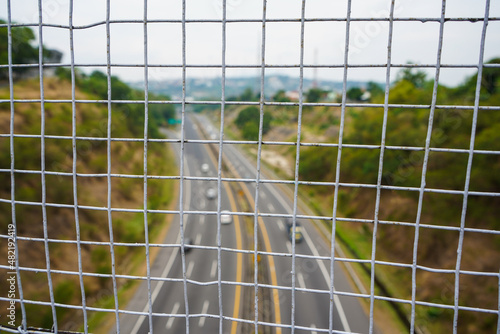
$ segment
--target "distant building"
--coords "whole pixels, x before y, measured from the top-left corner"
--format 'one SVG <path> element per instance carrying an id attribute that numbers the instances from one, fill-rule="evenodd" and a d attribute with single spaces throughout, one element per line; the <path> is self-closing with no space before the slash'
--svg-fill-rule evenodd
<path id="1" fill-rule="evenodd" d="M 364 91 L 363 95 L 361 97 L 361 101 L 369 101 L 371 97 L 371 93 L 368 91 Z"/>
<path id="2" fill-rule="evenodd" d="M 44 58 L 44 64 L 60 64 L 63 56 L 63 53 L 57 50 L 51 49 L 53 50 L 47 50 L 47 54 Z M 47 67 L 45 68 L 44 69 L 44 75 L 47 76 L 55 76 L 55 74 L 57 67 Z"/>
<path id="3" fill-rule="evenodd" d="M 288 98 L 292 101 L 298 101 L 300 99 L 300 95 L 298 91 L 287 91 L 285 94 L 287 98 Z"/>
<path id="4" fill-rule="evenodd" d="M 57 50 L 53 49 L 45 49 L 45 53 L 43 63 L 44 65 L 53 64 L 60 64 L 63 56 L 63 53 Z M 14 79 L 25 79 L 34 78 L 39 76 L 39 70 L 38 66 L 36 67 L 31 67 L 27 70 L 23 72 L 19 73 L 15 73 Z M 43 71 L 44 76 L 48 77 L 55 76 L 55 74 L 57 67 L 44 67 L 44 73 Z M 34 62 L 30 64 L 38 64 L 38 62 Z"/>

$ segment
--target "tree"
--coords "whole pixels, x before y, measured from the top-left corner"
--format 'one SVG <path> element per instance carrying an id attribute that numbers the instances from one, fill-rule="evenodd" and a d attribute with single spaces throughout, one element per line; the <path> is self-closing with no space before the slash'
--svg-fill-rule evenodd
<path id="1" fill-rule="evenodd" d="M 243 138 L 250 140 L 257 140 L 259 134 L 260 112 L 259 108 L 254 106 L 250 106 L 240 111 L 235 121 L 235 123 L 242 132 Z M 271 112 L 264 112 L 263 122 L 262 129 L 264 135 L 270 130 L 270 124 L 272 120 Z"/>
<path id="2" fill-rule="evenodd" d="M 272 97 L 273 101 L 278 102 L 290 102 L 291 100 L 286 96 L 286 92 L 284 90 L 280 90 Z"/>
<path id="3" fill-rule="evenodd" d="M 370 92 L 371 96 L 372 99 L 380 96 L 384 95 L 385 91 L 384 90 L 378 83 L 371 81 L 367 83 L 367 91 Z"/>
<path id="4" fill-rule="evenodd" d="M 409 67 L 411 68 L 405 68 L 399 72 L 397 77 L 397 81 L 400 81 L 405 80 L 411 83 L 417 88 L 423 88 L 426 80 L 426 74 L 424 71 L 413 68 Z"/>
<path id="5" fill-rule="evenodd" d="M 354 101 L 361 101 L 361 99 L 363 95 L 363 91 L 358 87 L 351 87 L 346 93 L 347 98 Z"/>
<path id="6" fill-rule="evenodd" d="M 306 92 L 306 102 L 308 102 L 315 103 L 320 101 L 324 96 L 326 92 L 323 90 L 322 89 L 313 87 Z"/>
<path id="7" fill-rule="evenodd" d="M 254 94 L 253 90 L 249 87 L 248 86 L 240 96 L 239 99 L 241 101 L 254 101 L 258 100 L 257 96 Z"/>
<path id="8" fill-rule="evenodd" d="M 253 121 L 255 117 L 258 117 L 259 111 L 260 110 L 256 107 L 254 106 L 250 106 L 240 111 L 235 121 L 235 123 L 238 127 L 242 128 L 243 127 L 245 123 Z"/>
<path id="9" fill-rule="evenodd" d="M 493 94 L 498 92 L 498 87 L 500 84 L 500 68 L 495 67 L 493 68 L 483 68 L 483 72 L 482 76 L 481 85 L 489 94 Z M 493 58 L 485 64 L 500 64 L 500 58 Z"/>
<path id="10" fill-rule="evenodd" d="M 32 46 L 31 43 L 36 39 L 32 29 L 28 27 L 14 27 L 11 29 L 12 35 L 12 64 L 28 64 L 38 62 L 38 48 Z M 0 64 L 8 64 L 8 29 L 6 28 L 0 28 Z M 8 69 L 0 69 L 0 79 L 4 79 L 8 78 Z M 13 72 L 16 74 L 21 74 L 27 71 L 29 68 L 13 68 Z M 0 24 L 6 24 L 5 20 L 0 20 Z"/>

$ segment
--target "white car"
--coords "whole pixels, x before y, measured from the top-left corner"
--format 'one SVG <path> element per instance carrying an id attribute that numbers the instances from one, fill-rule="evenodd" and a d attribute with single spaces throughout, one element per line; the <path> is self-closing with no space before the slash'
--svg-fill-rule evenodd
<path id="1" fill-rule="evenodd" d="M 214 188 L 211 187 L 207 189 L 205 193 L 207 198 L 211 200 L 216 198 L 217 196 L 217 190 Z"/>
<path id="2" fill-rule="evenodd" d="M 227 210 L 223 210 L 222 212 L 221 210 L 221 217 L 220 215 L 221 224 L 230 224 L 232 221 L 232 217 L 229 213 L 231 212 Z"/>
<path id="3" fill-rule="evenodd" d="M 203 163 L 201 166 L 201 171 L 204 173 L 208 173 L 209 169 L 209 165 L 207 163 Z"/>

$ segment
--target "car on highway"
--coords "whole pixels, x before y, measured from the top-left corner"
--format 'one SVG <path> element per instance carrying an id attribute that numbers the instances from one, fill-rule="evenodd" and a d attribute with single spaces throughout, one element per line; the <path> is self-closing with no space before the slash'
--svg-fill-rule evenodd
<path id="1" fill-rule="evenodd" d="M 222 210 L 221 212 L 220 221 L 221 219 L 221 224 L 230 224 L 232 221 L 233 220 L 231 215 L 229 213 L 231 212 L 228 210 Z"/>
<path id="2" fill-rule="evenodd" d="M 288 236 L 288 238 L 291 242 L 294 238 L 296 243 L 300 243 L 303 239 L 302 226 L 297 222 L 296 221 L 295 234 L 293 232 L 293 220 L 291 219 L 287 219 L 286 221 L 287 229 L 286 229 Z"/>
<path id="3" fill-rule="evenodd" d="M 215 188 L 211 187 L 210 187 L 206 190 L 205 194 L 208 199 L 215 199 L 217 196 L 217 190 Z"/>
<path id="4" fill-rule="evenodd" d="M 203 163 L 201 166 L 201 169 L 202 173 L 208 173 L 209 169 L 209 165 L 207 163 Z"/>
<path id="5" fill-rule="evenodd" d="M 191 238 L 184 238 L 184 252 L 187 253 L 192 249 L 193 242 Z"/>

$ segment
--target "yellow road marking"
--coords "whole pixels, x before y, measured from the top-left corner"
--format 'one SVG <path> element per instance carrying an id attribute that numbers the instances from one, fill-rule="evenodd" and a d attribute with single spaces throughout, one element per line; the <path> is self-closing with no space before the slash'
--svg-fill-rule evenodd
<path id="1" fill-rule="evenodd" d="M 261 216 L 258 216 L 258 221 L 261 231 L 264 242 L 266 252 L 272 252 L 270 240 L 265 225 Z M 275 312 L 275 320 L 276 324 L 281 324 L 281 318 L 279 298 L 279 293 L 277 289 L 273 289 L 273 301 Z M 278 286 L 277 278 L 276 273 L 276 269 L 273 256 L 269 256 L 268 259 L 272 285 Z M 247 187 L 241 181 L 240 183 L 251 206 L 255 208 L 255 203 Z M 280 327 L 276 327 L 276 333 L 279 334 L 282 332 Z M 240 177 L 236 172 L 235 177 Z M 233 168 L 232 168 L 234 173 L 235 172 Z"/>
<path id="2" fill-rule="evenodd" d="M 272 252 L 271 244 L 267 230 L 262 218 L 263 217 L 258 216 L 258 222 L 261 230 L 266 252 Z M 275 318 L 275 323 L 279 325 L 281 322 L 281 316 L 279 298 L 279 293 L 277 289 L 273 289 L 273 299 Z M 276 272 L 276 268 L 273 256 L 269 256 L 268 260 L 271 278 L 271 282 L 273 286 L 278 286 Z M 241 286 L 236 284 L 235 299 L 235 305 L 233 313 L 233 317 L 236 318 L 239 316 L 241 293 Z M 235 216 L 235 229 L 237 241 L 237 248 L 241 249 L 242 245 L 241 238 L 241 231 L 238 216 Z M 251 206 L 255 208 L 255 203 L 245 183 L 241 182 L 238 182 Z M 241 282 L 242 260 L 242 253 L 237 253 L 237 282 Z M 228 183 L 224 183 L 225 188 L 229 198 L 232 211 L 235 212 L 237 211 L 233 196 L 229 189 Z M 226 164 L 235 178 L 240 178 L 240 175 L 229 161 L 230 160 L 225 159 Z M 218 159 L 215 159 L 215 153 L 214 153 L 208 149 L 208 154 L 215 166 L 218 166 Z M 232 334 L 236 333 L 238 323 L 233 320 L 231 331 Z M 281 334 L 282 332 L 281 327 L 276 327 L 276 333 Z"/>
<path id="3" fill-rule="evenodd" d="M 235 306 L 233 312 L 233 318 L 238 318 L 239 314 L 240 307 L 241 289 L 241 285 L 236 285 L 235 290 Z M 242 249 L 241 229 L 240 228 L 239 216 L 234 216 L 234 219 L 237 249 Z M 237 261 L 236 278 L 236 282 L 242 282 L 242 263 L 243 253 L 237 253 Z M 237 210 L 236 205 L 232 194 L 227 183 L 224 184 L 224 185 L 228 194 L 232 212 L 236 212 Z M 232 322 L 231 333 L 236 334 L 237 330 L 238 322 L 234 321 Z"/>
<path id="4" fill-rule="evenodd" d="M 235 285 L 235 298 L 233 312 L 233 318 L 238 318 L 239 316 L 241 305 L 241 285 Z M 236 245 L 237 249 L 241 250 L 243 246 L 242 245 L 241 231 L 239 217 L 237 215 L 233 217 L 235 227 L 236 241 Z M 236 281 L 237 282 L 242 282 L 242 269 L 243 253 L 237 253 Z M 227 182 L 223 183 L 231 206 L 231 211 L 238 212 L 234 198 Z M 236 334 L 237 332 L 238 322 L 234 321 L 233 320 L 231 328 L 231 334 Z M 214 156 L 214 153 L 208 149 L 208 154 L 215 166 L 218 166 L 218 163 Z"/>

